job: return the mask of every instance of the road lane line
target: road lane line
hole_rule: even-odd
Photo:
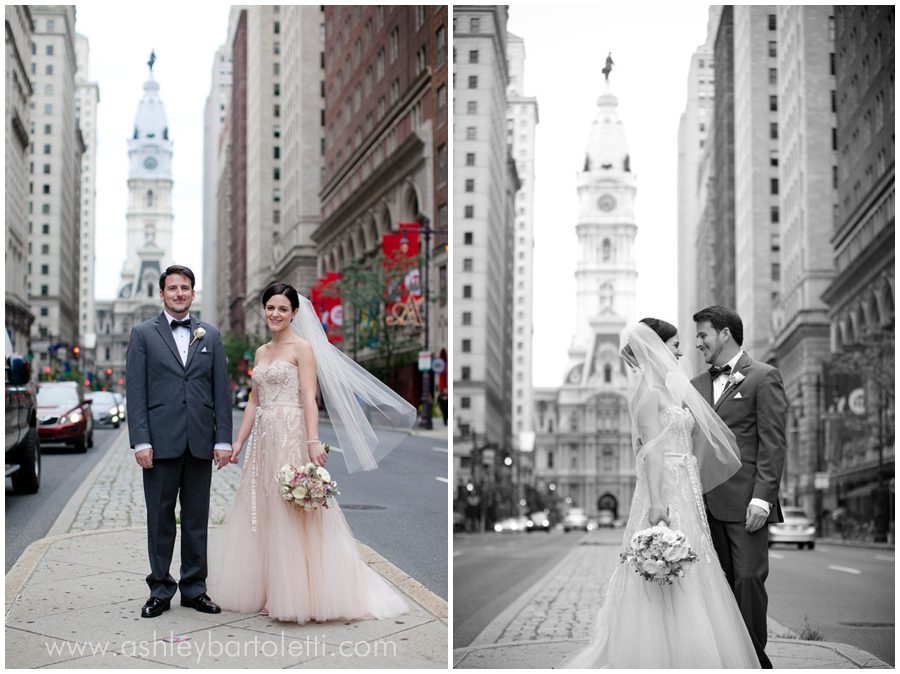
[[[848,567],[832,565],[828,565],[828,569],[848,573],[858,575],[862,573],[860,570]]]
[[[876,555],[875,558],[879,560],[886,561],[894,562],[895,558],[892,556],[880,555]]]
[[[461,552],[463,551],[454,551],[453,558],[458,557],[465,553]]]
[[[448,478],[440,477],[436,477],[435,479],[446,484],[448,484]]]
[[[770,558],[779,559],[784,559],[784,555],[780,553],[769,552],[769,556]]]
[[[436,452],[447,453],[448,453],[448,449],[445,445],[441,447],[432,447],[431,450]]]

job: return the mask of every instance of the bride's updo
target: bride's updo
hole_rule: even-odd
[[[292,309],[296,311],[299,307],[299,295],[296,289],[290,285],[280,282],[275,282],[265,289],[261,297],[261,303],[264,308],[268,300],[275,295],[283,295],[288,299]]]
[[[673,325],[663,320],[649,317],[640,320],[640,322],[650,327],[659,337],[665,343],[677,334],[677,328]]]

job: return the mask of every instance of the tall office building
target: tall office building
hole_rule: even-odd
[[[695,327],[691,316],[698,310],[709,303],[702,303],[698,267],[710,263],[706,257],[698,253],[697,236],[705,209],[705,200],[700,199],[705,190],[703,163],[709,155],[714,99],[714,66],[713,45],[722,9],[719,5],[709,8],[707,39],[692,55],[689,69],[686,105],[679,122],[678,143],[678,294],[677,325],[682,336],[694,335]],[[693,354],[685,353],[686,358],[695,360],[694,369],[698,369],[701,360],[697,351]]]
[[[834,177],[836,169],[836,119],[831,92],[835,92],[833,6],[779,6],[767,21],[778,30],[778,79],[780,183],[781,269],[780,300],[776,306],[774,352],[789,401],[787,472],[783,479],[786,501],[800,505],[810,513],[821,513],[821,492],[815,488],[816,474],[824,472],[823,398],[823,362],[829,355],[830,326],[827,306],[821,297],[835,276],[832,249],[830,243],[837,195]]]
[[[884,493],[895,475],[893,368],[873,357],[873,346],[893,353],[895,340],[895,161],[894,144],[895,122],[895,46],[894,6],[834,6],[836,81],[833,103],[837,110],[837,206],[830,240],[836,275],[822,297],[828,306],[831,351],[839,358],[860,349],[881,373],[857,371],[851,376],[825,376],[826,422],[826,465],[830,473],[823,506],[832,509],[841,503],[862,520],[874,519],[878,533],[886,532],[895,512],[892,494]],[[856,392],[856,405],[847,405]]]
[[[525,95],[525,47],[523,39],[509,33],[507,44],[510,82],[507,91],[507,142],[516,164],[520,187],[515,199],[514,288],[512,396],[512,420],[513,446],[523,452],[531,452],[533,439],[532,347],[533,341],[533,296],[535,161],[535,134],[538,121],[538,105],[535,97]]]
[[[6,78],[5,99],[6,103],[5,186],[4,198],[5,202],[6,245],[5,262],[5,325],[17,353],[27,353],[29,349],[31,326],[35,318],[29,305],[27,282],[29,227],[33,227],[28,210],[30,202],[28,187],[31,175],[29,164],[31,105],[33,90],[31,81],[32,41],[33,21],[28,5],[6,5],[5,10],[6,36]]]
[[[221,168],[220,145],[230,99],[232,67],[230,50],[224,45],[217,50],[213,61],[210,92],[207,97],[204,112],[204,130],[203,151],[204,155],[203,182],[204,186],[203,203],[203,282],[205,320],[217,325],[224,316],[220,311],[220,294],[228,295],[228,288],[220,285],[221,264],[219,252],[219,202],[216,194]]]
[[[87,360],[83,369],[90,370],[96,341],[95,318],[95,289],[94,270],[95,254],[97,147],[97,114],[100,97],[98,84],[89,80],[89,43],[87,38],[76,34],[76,120],[81,131],[85,149],[81,159],[81,217],[79,263],[80,287],[79,314],[79,329],[83,358]]]
[[[32,99],[29,201],[28,286],[30,308],[36,316],[31,333],[35,369],[62,374],[73,365],[70,349],[79,342],[80,267],[80,216],[81,156],[85,149],[76,118],[76,98],[75,7],[32,5],[30,9],[34,24],[31,70],[34,93]]]
[[[507,136],[507,93],[510,82],[506,6],[456,5],[453,10],[454,38],[454,154],[453,286],[455,319],[452,372],[454,384],[454,475],[460,485],[472,480],[487,494],[492,491],[490,482],[502,455],[511,449],[512,317],[514,300],[512,290],[514,269],[515,195],[520,186],[514,160],[510,157]]]

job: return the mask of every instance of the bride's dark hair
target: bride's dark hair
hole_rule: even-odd
[[[275,282],[266,288],[261,297],[261,302],[264,308],[271,296],[278,295],[284,295],[289,301],[293,310],[299,309],[299,296],[297,290],[288,284],[280,282]]]
[[[677,334],[677,328],[673,325],[663,320],[655,318],[650,317],[646,318],[642,318],[640,322],[645,324],[651,328],[660,338],[664,343]]]

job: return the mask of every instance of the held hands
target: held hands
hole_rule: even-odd
[[[214,450],[214,462],[218,470],[220,470],[227,465],[232,462],[231,458],[234,453],[226,450]]]
[[[746,515],[746,519],[745,528],[748,532],[753,533],[762,527],[766,522],[768,516],[764,509],[756,505],[751,504],[747,506]]]
[[[323,467],[327,460],[327,454],[324,449],[323,445],[319,440],[309,442],[308,447],[310,462],[319,467]]]
[[[243,443],[234,442],[232,445],[232,450],[230,455],[229,462],[233,464],[237,464],[239,455],[242,450]]]
[[[669,516],[668,507],[664,508],[652,505],[649,509],[648,514],[649,525],[654,526],[662,522],[667,526],[669,526]]]

